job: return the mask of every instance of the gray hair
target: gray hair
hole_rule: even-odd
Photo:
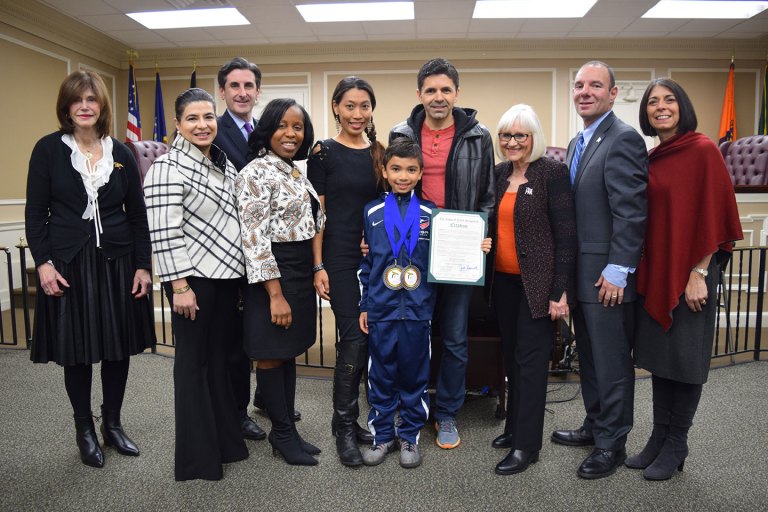
[[[532,149],[528,162],[536,161],[544,155],[546,148],[546,141],[543,129],[539,119],[532,107],[526,104],[518,104],[513,106],[502,115],[497,127],[497,134],[509,129],[512,125],[517,124],[522,129],[530,132],[533,140]],[[498,142],[498,135],[497,137],[496,152],[499,157],[505,160],[505,156],[501,151]]]

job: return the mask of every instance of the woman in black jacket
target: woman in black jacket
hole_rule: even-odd
[[[530,464],[537,462],[541,446],[546,392],[547,366],[553,332],[553,321],[563,318],[569,314],[568,298],[572,297],[576,242],[575,218],[568,172],[564,164],[543,157],[546,146],[540,121],[530,106],[520,104],[514,106],[503,115],[498,125],[498,150],[505,161],[495,167],[496,199],[496,216],[493,228],[495,241],[488,274],[491,278],[491,302],[495,310],[502,340],[508,386],[505,431],[492,442],[494,448],[509,448],[510,452],[496,467],[496,473],[504,475],[525,471]]]
[[[145,207],[137,165],[126,146],[108,135],[112,117],[107,87],[97,73],[80,70],[69,75],[60,86],[56,109],[60,129],[40,139],[33,150],[29,166],[25,215],[27,240],[38,272],[37,298],[31,357],[37,363],[56,362],[64,367],[65,387],[74,411],[77,444],[84,464],[103,468],[104,456],[96,436],[91,410],[92,365],[101,361],[103,435],[105,446],[113,446],[123,455],[137,456],[140,452],[121,426],[120,415],[129,369],[129,357],[151,347],[155,341],[152,313],[147,295],[151,287],[151,252]]]

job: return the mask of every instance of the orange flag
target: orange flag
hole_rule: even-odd
[[[735,101],[734,84],[734,64],[732,60],[730,65],[727,83],[725,91],[721,116],[719,135],[719,143],[721,144],[726,141],[731,141],[737,139],[736,128]]]

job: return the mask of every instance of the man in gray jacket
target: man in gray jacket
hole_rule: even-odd
[[[612,68],[603,62],[592,61],[583,65],[575,77],[573,100],[577,112],[584,122],[584,128],[569,144],[567,156],[574,196],[578,244],[576,275],[577,307],[573,316],[579,357],[582,392],[586,415],[582,426],[575,430],[556,430],[552,435],[552,442],[573,446],[595,446],[594,450],[579,467],[578,476],[589,479],[603,478],[613,474],[626,458],[624,446],[633,421],[634,373],[631,352],[631,339],[633,324],[633,303],[636,297],[635,272],[641,256],[647,210],[646,191],[648,179],[646,146],[638,132],[617,118],[612,109],[618,90]]]
[[[417,76],[417,95],[420,101],[406,121],[395,126],[390,132],[389,142],[401,137],[406,137],[415,141],[421,146],[424,163],[423,179],[416,193],[436,204],[438,208],[485,212],[491,216],[494,208],[493,143],[488,130],[476,120],[474,109],[454,107],[459,95],[459,76],[455,67],[445,59],[438,58],[425,62]],[[455,448],[461,443],[456,423],[456,416],[464,401],[465,389],[465,377],[468,355],[467,320],[474,286],[446,284],[438,286],[438,300],[436,309],[443,345],[436,391],[437,445],[445,449]]]

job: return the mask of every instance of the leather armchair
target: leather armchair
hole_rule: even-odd
[[[126,144],[133,154],[137,162],[140,174],[142,184],[147,173],[154,160],[163,154],[168,153],[168,147],[165,143],[148,140],[143,140],[134,142],[127,142]]]
[[[726,147],[725,162],[731,176],[733,184],[737,186],[741,185],[764,186],[768,185],[768,136],[758,135],[740,138]]]

